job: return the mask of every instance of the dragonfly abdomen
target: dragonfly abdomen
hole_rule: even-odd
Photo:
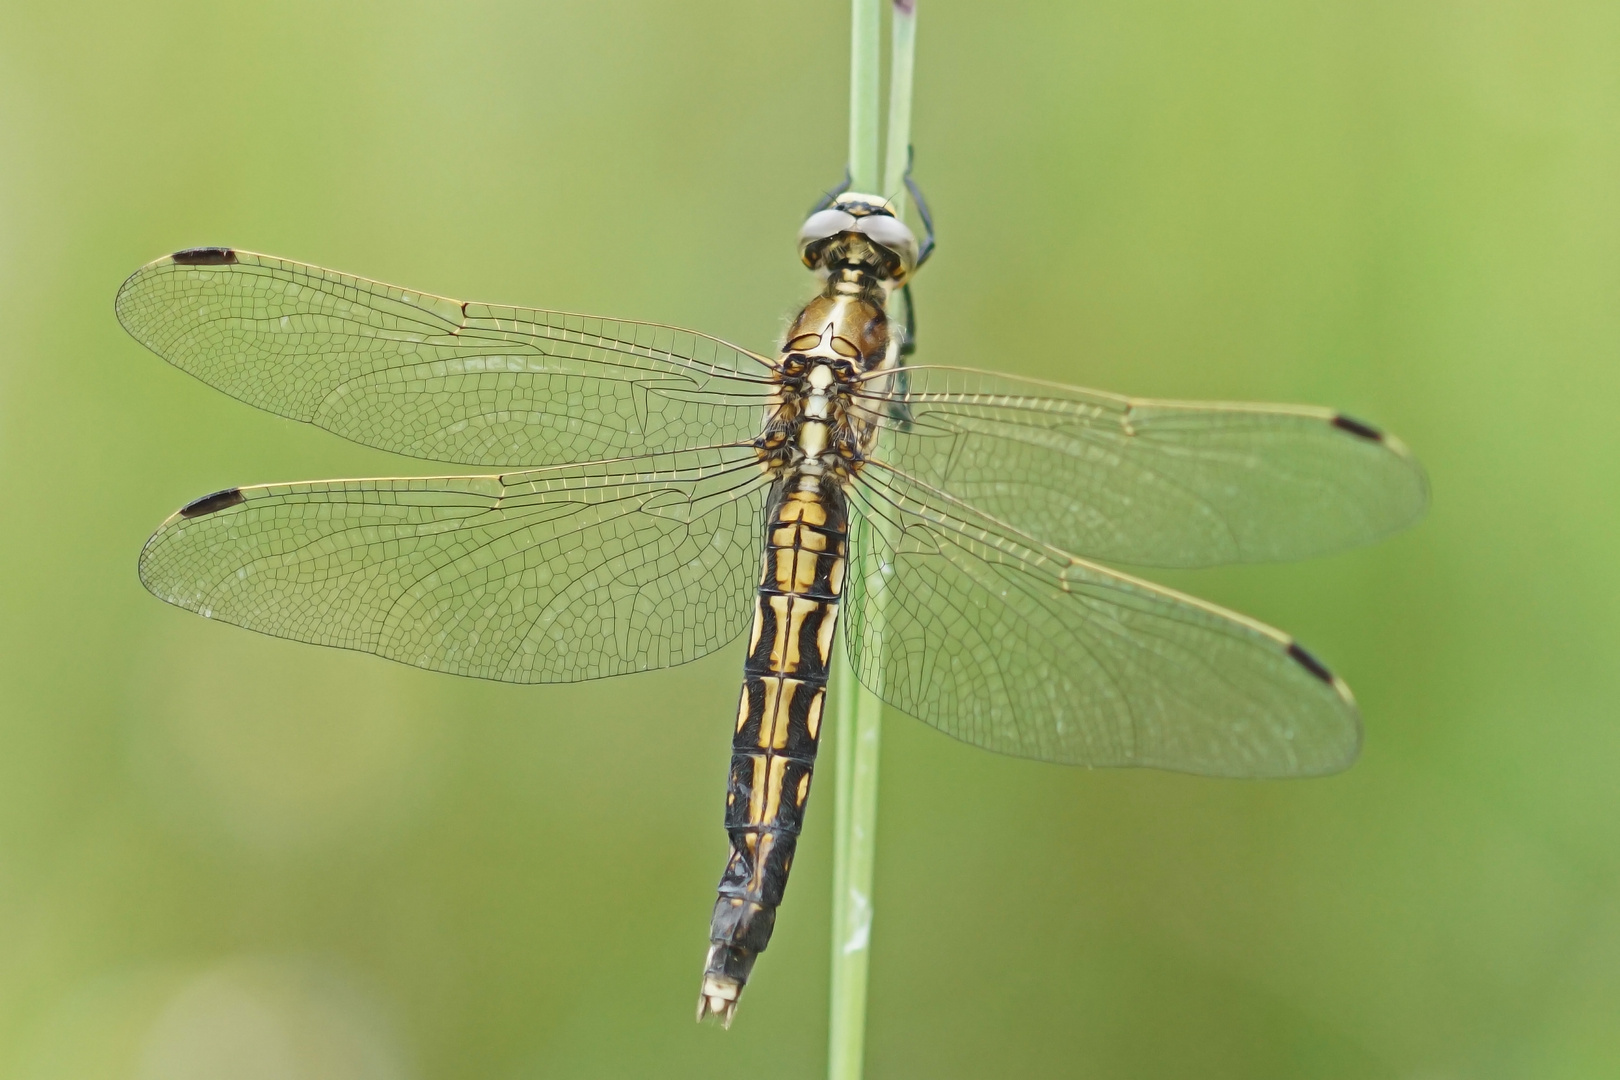
[[[820,731],[846,556],[847,522],[843,491],[836,484],[790,472],[777,481],[767,521],[763,567],[735,731],[725,819],[732,850],[720,883],[711,925],[711,942],[698,1010],[699,1018],[712,1011],[728,1024],[758,953],[767,946],[791,866],[809,792]]]

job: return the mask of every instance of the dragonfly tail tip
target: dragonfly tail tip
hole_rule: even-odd
[[[740,980],[706,970],[697,1009],[697,1018],[700,1022],[711,1014],[717,1018],[723,1028],[729,1029],[744,985]]]
[[[697,1011],[697,1019],[700,1023],[711,1014],[716,1017],[724,1029],[729,1029],[738,1003],[737,997],[728,998],[711,992],[709,987],[705,986],[704,990],[700,995]]]

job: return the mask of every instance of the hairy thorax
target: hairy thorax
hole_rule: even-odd
[[[774,378],[778,386],[767,406],[764,430],[756,443],[763,469],[780,477],[794,471],[810,482],[826,479],[842,484],[859,471],[875,437],[875,414],[870,399],[886,390],[887,374],[898,365],[900,335],[892,329],[886,310],[889,293],[896,284],[898,269],[893,254],[855,234],[843,234],[807,252],[807,259],[824,279],[824,290],[802,309],[789,327]]]

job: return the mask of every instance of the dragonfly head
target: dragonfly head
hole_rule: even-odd
[[[869,260],[878,264],[873,270],[894,285],[900,285],[916,266],[919,248],[913,232],[898,218],[893,204],[880,196],[848,192],[838,196],[830,206],[811,215],[801,228],[798,240],[801,258],[812,270],[823,271],[834,258]]]

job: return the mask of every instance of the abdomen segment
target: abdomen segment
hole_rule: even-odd
[[[789,872],[808,797],[825,704],[825,693],[846,555],[847,523],[842,492],[833,483],[823,485],[790,475],[778,483],[767,524],[763,569],[735,729],[725,819],[732,850],[720,883],[711,925],[711,941],[698,1010],[699,1019],[712,1011],[728,1025],[757,955],[768,943]]]

